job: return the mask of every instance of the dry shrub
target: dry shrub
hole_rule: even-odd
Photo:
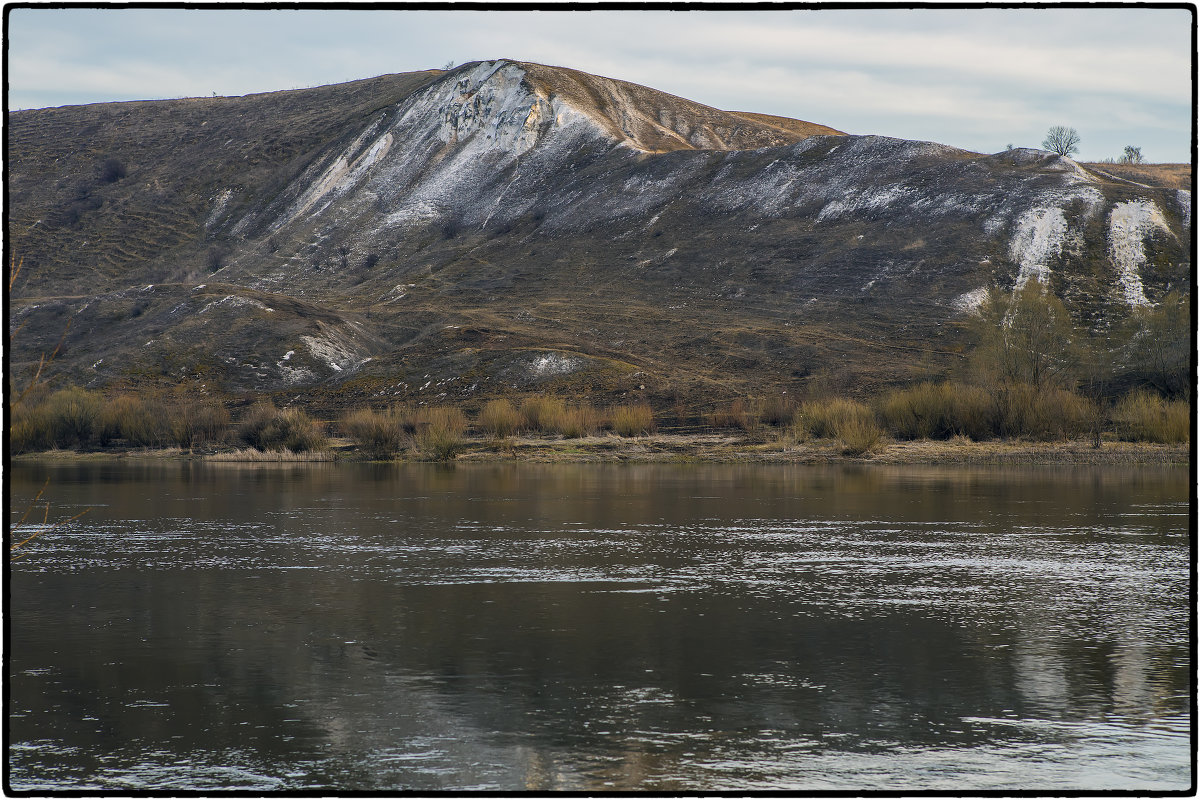
[[[217,401],[193,400],[182,399],[171,403],[167,407],[167,426],[171,437],[180,448],[190,450],[200,445],[221,443],[229,433],[230,415],[227,409]]]
[[[715,428],[738,428],[749,431],[753,426],[753,421],[751,413],[743,399],[739,398],[733,400],[727,405],[717,409],[709,415],[709,424]]]
[[[1187,401],[1167,401],[1155,394],[1140,389],[1121,399],[1112,410],[1111,417],[1117,436],[1124,440],[1163,443],[1176,443],[1187,442],[1190,438],[1191,407]]]
[[[999,387],[995,393],[995,400],[998,410],[998,434],[1007,437],[1022,436],[1042,440],[1070,438],[1086,432],[1090,426],[1091,417],[1089,401],[1064,389],[1040,387],[1029,384],[1007,384]]]
[[[602,420],[599,412],[589,405],[583,404],[577,406],[564,406],[545,420],[545,431],[554,433],[570,438],[578,438],[592,435],[600,429]]]
[[[279,411],[271,401],[263,399],[256,402],[244,413],[236,429],[237,438],[242,442],[258,450],[265,450],[270,449],[268,431]]]
[[[852,421],[873,416],[869,408],[861,403],[841,398],[824,399],[808,401],[802,404],[797,412],[796,421],[802,432],[816,438],[834,438],[838,435],[837,431]]]
[[[978,439],[988,438],[994,431],[994,407],[990,394],[980,387],[946,382],[938,384],[927,382],[888,393],[879,401],[879,414],[885,428],[896,437],[906,439],[946,439],[960,435]]]
[[[52,429],[46,407],[43,403],[26,401],[12,407],[8,437],[9,448],[13,452],[28,452],[49,449],[54,446]]]
[[[166,415],[160,403],[146,400],[133,395],[122,394],[109,399],[101,410],[98,425],[98,437],[102,446],[107,446],[113,439],[124,439],[130,444],[147,447],[161,445],[168,438],[168,431],[165,424]]]
[[[787,395],[782,394],[765,397],[758,405],[758,419],[763,423],[777,427],[782,427],[790,425],[794,418],[796,410],[796,403],[793,398]]]
[[[328,446],[328,441],[318,423],[310,418],[303,410],[296,408],[278,410],[269,400],[259,400],[247,411],[238,427],[237,433],[240,440],[260,451],[277,451],[284,450],[296,453],[323,450]]]
[[[46,395],[27,397],[21,402],[12,406],[9,433],[9,446],[16,452],[63,447],[75,447],[86,446],[98,430],[103,401],[99,394],[76,387],[68,387]]]
[[[613,407],[609,412],[609,422],[614,432],[621,436],[630,437],[652,433],[655,429],[655,423],[652,409],[648,404],[640,403],[638,404],[630,404]]]
[[[996,433],[996,408],[992,394],[982,387],[968,384],[952,384],[954,391],[955,436],[964,436],[978,441],[994,437]]]
[[[281,412],[274,421],[269,432],[270,449],[290,451],[294,453],[325,450],[328,446],[328,440],[317,421],[313,420],[306,412],[298,408],[288,408]]]
[[[561,417],[565,410],[564,402],[557,398],[538,395],[529,397],[522,401],[520,408],[520,413],[524,421],[522,428],[529,431],[549,432],[553,422]]]
[[[340,429],[361,448],[374,458],[381,459],[391,459],[411,441],[410,427],[416,426],[411,414],[405,407],[392,407],[385,410],[360,409],[348,413],[340,421]]]
[[[440,406],[421,409],[416,413],[416,442],[419,452],[426,458],[437,461],[451,461],[463,447],[467,421],[461,410],[455,407]]]
[[[857,456],[873,452],[882,440],[883,431],[877,423],[873,411],[867,406],[856,401],[840,398],[807,401],[799,407],[793,427],[793,437],[798,440],[810,435],[816,438],[832,438],[838,440],[843,454]]]
[[[53,434],[56,445],[61,447],[84,446],[88,444],[96,428],[103,402],[100,394],[75,387],[71,387],[54,392],[48,399],[47,406]]]
[[[523,420],[522,414],[506,399],[494,399],[485,404],[478,415],[477,422],[479,429],[489,437],[503,439],[515,434],[521,427]]]
[[[882,431],[872,415],[866,415],[848,417],[835,423],[835,436],[840,444],[843,455],[858,456],[869,454],[877,448],[882,438]]]

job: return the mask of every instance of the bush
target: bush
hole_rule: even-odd
[[[55,392],[48,397],[44,405],[43,416],[38,417],[48,428],[48,436],[51,443],[58,447],[78,447],[87,445],[96,431],[103,402],[99,394],[76,387],[69,387]]]
[[[805,402],[799,409],[796,418],[796,438],[804,438],[805,433],[817,438],[833,438],[840,441],[842,452],[847,455],[862,455],[873,451],[878,445],[882,437],[882,433],[870,408],[859,402],[838,398]]]
[[[835,436],[840,444],[843,455],[858,456],[869,454],[876,449],[882,438],[882,432],[872,415],[865,415],[848,417],[835,423]]]
[[[1007,437],[1023,436],[1043,440],[1070,438],[1087,432],[1091,426],[1092,410],[1088,400],[1063,389],[1043,388],[1028,384],[1002,384],[995,392],[998,421],[998,434]]]
[[[884,426],[894,436],[904,439],[947,439],[961,435],[978,440],[993,435],[995,426],[995,411],[991,396],[981,387],[946,382],[939,384],[928,382],[891,392],[879,401],[879,414]]]
[[[527,397],[521,404],[520,412],[524,421],[523,430],[549,432],[554,422],[560,418],[565,411],[565,404],[558,398],[542,396]]]
[[[1176,443],[1187,442],[1190,438],[1191,407],[1187,401],[1167,401],[1150,392],[1139,390],[1123,398],[1112,410],[1111,417],[1117,436],[1124,440],[1163,443]]]
[[[391,459],[411,441],[411,431],[415,423],[407,409],[400,407],[392,407],[384,411],[365,409],[353,411],[343,417],[340,423],[342,431],[373,457],[380,459]]]
[[[52,429],[46,407],[43,403],[26,401],[12,407],[8,443],[12,452],[28,452],[49,449],[54,446]]]
[[[279,412],[273,403],[268,400],[259,400],[250,407],[243,416],[236,430],[237,436],[240,441],[258,450],[265,450],[269,448],[269,439],[268,430]]]
[[[594,434],[601,426],[601,418],[599,413],[589,405],[563,406],[545,420],[544,427],[547,432],[554,433],[570,438],[578,438]]]
[[[100,167],[100,179],[106,183],[113,183],[122,179],[126,176],[127,172],[126,168],[120,160],[114,157],[110,157],[103,162]]]
[[[106,446],[114,439],[124,439],[130,444],[144,447],[161,445],[168,437],[164,410],[158,402],[148,401],[133,395],[122,394],[109,399],[101,410],[98,425],[98,437],[101,445]]]
[[[328,441],[319,424],[300,408],[288,408],[279,413],[267,430],[268,448],[274,450],[287,450],[293,452],[319,451],[327,448]]]
[[[609,421],[614,432],[621,436],[630,437],[652,433],[655,429],[655,423],[652,408],[647,404],[641,403],[630,405],[623,405],[612,408],[609,413]]]
[[[416,417],[416,442],[419,452],[426,458],[438,461],[452,460],[462,448],[464,444],[463,436],[466,429],[466,418],[458,407],[428,407],[418,411]]]
[[[796,424],[802,432],[817,438],[836,438],[839,427],[848,424],[850,421],[871,415],[870,409],[858,402],[840,398],[808,401],[800,406],[796,418]]]
[[[479,414],[477,423],[481,431],[491,437],[503,439],[516,433],[521,427],[523,420],[522,414],[507,399],[497,399],[487,402]]]
[[[230,417],[228,410],[215,401],[182,400],[171,404],[167,416],[167,424],[171,437],[180,448],[192,450],[195,446],[222,442],[229,433]]]
[[[760,402],[758,409],[758,419],[763,423],[778,427],[783,427],[791,424],[795,416],[796,406],[794,399],[787,395],[770,395]]]
[[[753,426],[751,415],[744,400],[737,397],[726,406],[713,411],[709,416],[709,422],[712,427],[719,428],[738,428],[749,431]]]

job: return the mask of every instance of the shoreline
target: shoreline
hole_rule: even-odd
[[[722,435],[684,435],[664,434],[629,438],[598,436],[576,439],[521,437],[499,442],[469,438],[456,458],[447,463],[734,463],[900,465],[908,464],[1043,465],[1147,465],[1189,467],[1192,461],[1190,444],[1160,444],[1140,442],[1104,441],[1098,450],[1087,440],[1043,442],[1020,440],[890,440],[881,444],[874,453],[862,456],[843,455],[837,443],[828,439],[789,444]],[[330,450],[313,453],[280,453],[233,449],[208,453],[190,453],[176,448],[87,451],[55,450],[10,456],[14,463],[48,461],[176,460],[215,463],[292,464],[311,463],[360,463],[373,462],[344,441],[335,440]],[[384,463],[432,463],[412,453],[404,453]]]

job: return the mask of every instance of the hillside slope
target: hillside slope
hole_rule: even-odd
[[[24,264],[10,301],[14,367],[35,362],[69,328],[55,368],[90,385],[151,384],[190,378],[230,389],[299,393],[331,406],[371,398],[472,401],[501,392],[557,389],[596,397],[645,396],[659,403],[801,388],[817,374],[859,387],[944,373],[961,360],[963,313],[986,286],[1010,288],[1034,275],[1045,278],[1083,323],[1099,327],[1190,283],[1191,192],[1105,175],[1040,150],[981,155],[931,143],[842,134],[826,126],[745,112],[723,112],[647,88],[569,70],[502,60],[321,88],[246,97],[112,104],[9,114],[10,243]]]

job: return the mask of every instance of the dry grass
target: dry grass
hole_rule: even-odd
[[[439,406],[419,409],[416,414],[416,445],[421,456],[429,460],[440,461],[452,460],[465,445],[464,435],[467,427],[467,421],[462,411],[456,407]]]
[[[870,453],[877,449],[884,433],[877,423],[873,412],[869,407],[856,401],[839,398],[808,401],[802,404],[797,412],[791,436],[797,442],[810,436],[820,439],[831,438],[837,440],[843,455],[858,456]]]
[[[123,439],[133,445],[148,447],[160,445],[168,438],[165,423],[165,411],[160,403],[127,394],[122,394],[109,399],[100,413],[98,433],[101,446],[107,446],[113,439]]]
[[[871,416],[865,415],[849,418],[838,422],[835,427],[835,437],[839,444],[843,455],[854,456],[860,456],[872,453],[879,447],[883,436],[883,432]]]
[[[324,450],[328,445],[328,440],[318,424],[301,409],[291,408],[281,411],[268,401],[264,400],[256,403],[247,411],[237,429],[237,436],[243,442],[258,450],[302,452]]]
[[[1191,190],[1192,175],[1191,165],[1183,163],[1177,164],[1125,164],[1093,162],[1083,165],[1109,174],[1119,178],[1145,184],[1173,189]]]
[[[412,441],[412,431],[415,431],[415,421],[410,410],[401,406],[394,406],[384,410],[360,409],[349,412],[340,419],[340,427],[343,433],[371,456],[378,459],[392,459]]]
[[[1068,439],[1088,431],[1094,414],[1088,400],[1063,389],[1040,387],[1019,383],[1000,385],[995,389],[994,396],[998,411],[997,434],[1003,437],[1017,437],[1024,436],[1041,440]]]
[[[497,439],[505,439],[513,435],[520,429],[524,419],[521,413],[506,399],[501,398],[492,400],[485,404],[478,416],[476,422],[478,429],[490,438]]]
[[[736,398],[724,406],[717,409],[709,414],[708,420],[710,425],[715,428],[733,428],[750,431],[757,420],[752,414],[745,400]]]
[[[601,427],[602,421],[600,413],[588,404],[565,406],[554,416],[547,421],[546,431],[550,433],[556,433],[569,438],[580,438],[595,434]]]
[[[608,415],[609,422],[614,432],[623,437],[631,437],[653,433],[656,427],[653,412],[649,405],[643,403],[637,404],[616,406],[610,409]]]
[[[1110,415],[1117,437],[1129,441],[1140,441],[1169,444],[1187,442],[1190,438],[1191,406],[1187,401],[1168,401],[1155,394],[1144,391],[1137,391],[1123,398],[1112,410]]]
[[[981,387],[963,384],[926,382],[910,387],[890,392],[878,401],[879,416],[884,426],[892,435],[902,439],[945,439],[962,434],[978,440],[994,435],[994,408],[991,395]]]
[[[554,420],[560,418],[565,411],[565,405],[562,400],[552,397],[538,395],[526,398],[521,402],[520,413],[523,420],[522,430],[548,432]]]
[[[172,440],[182,449],[190,450],[197,446],[221,443],[229,436],[231,419],[228,410],[218,402],[209,400],[180,400],[169,405],[167,415],[167,424]]]
[[[794,398],[785,394],[767,396],[757,404],[757,419],[763,423],[777,427],[789,426],[793,422],[797,408],[797,404]]]

